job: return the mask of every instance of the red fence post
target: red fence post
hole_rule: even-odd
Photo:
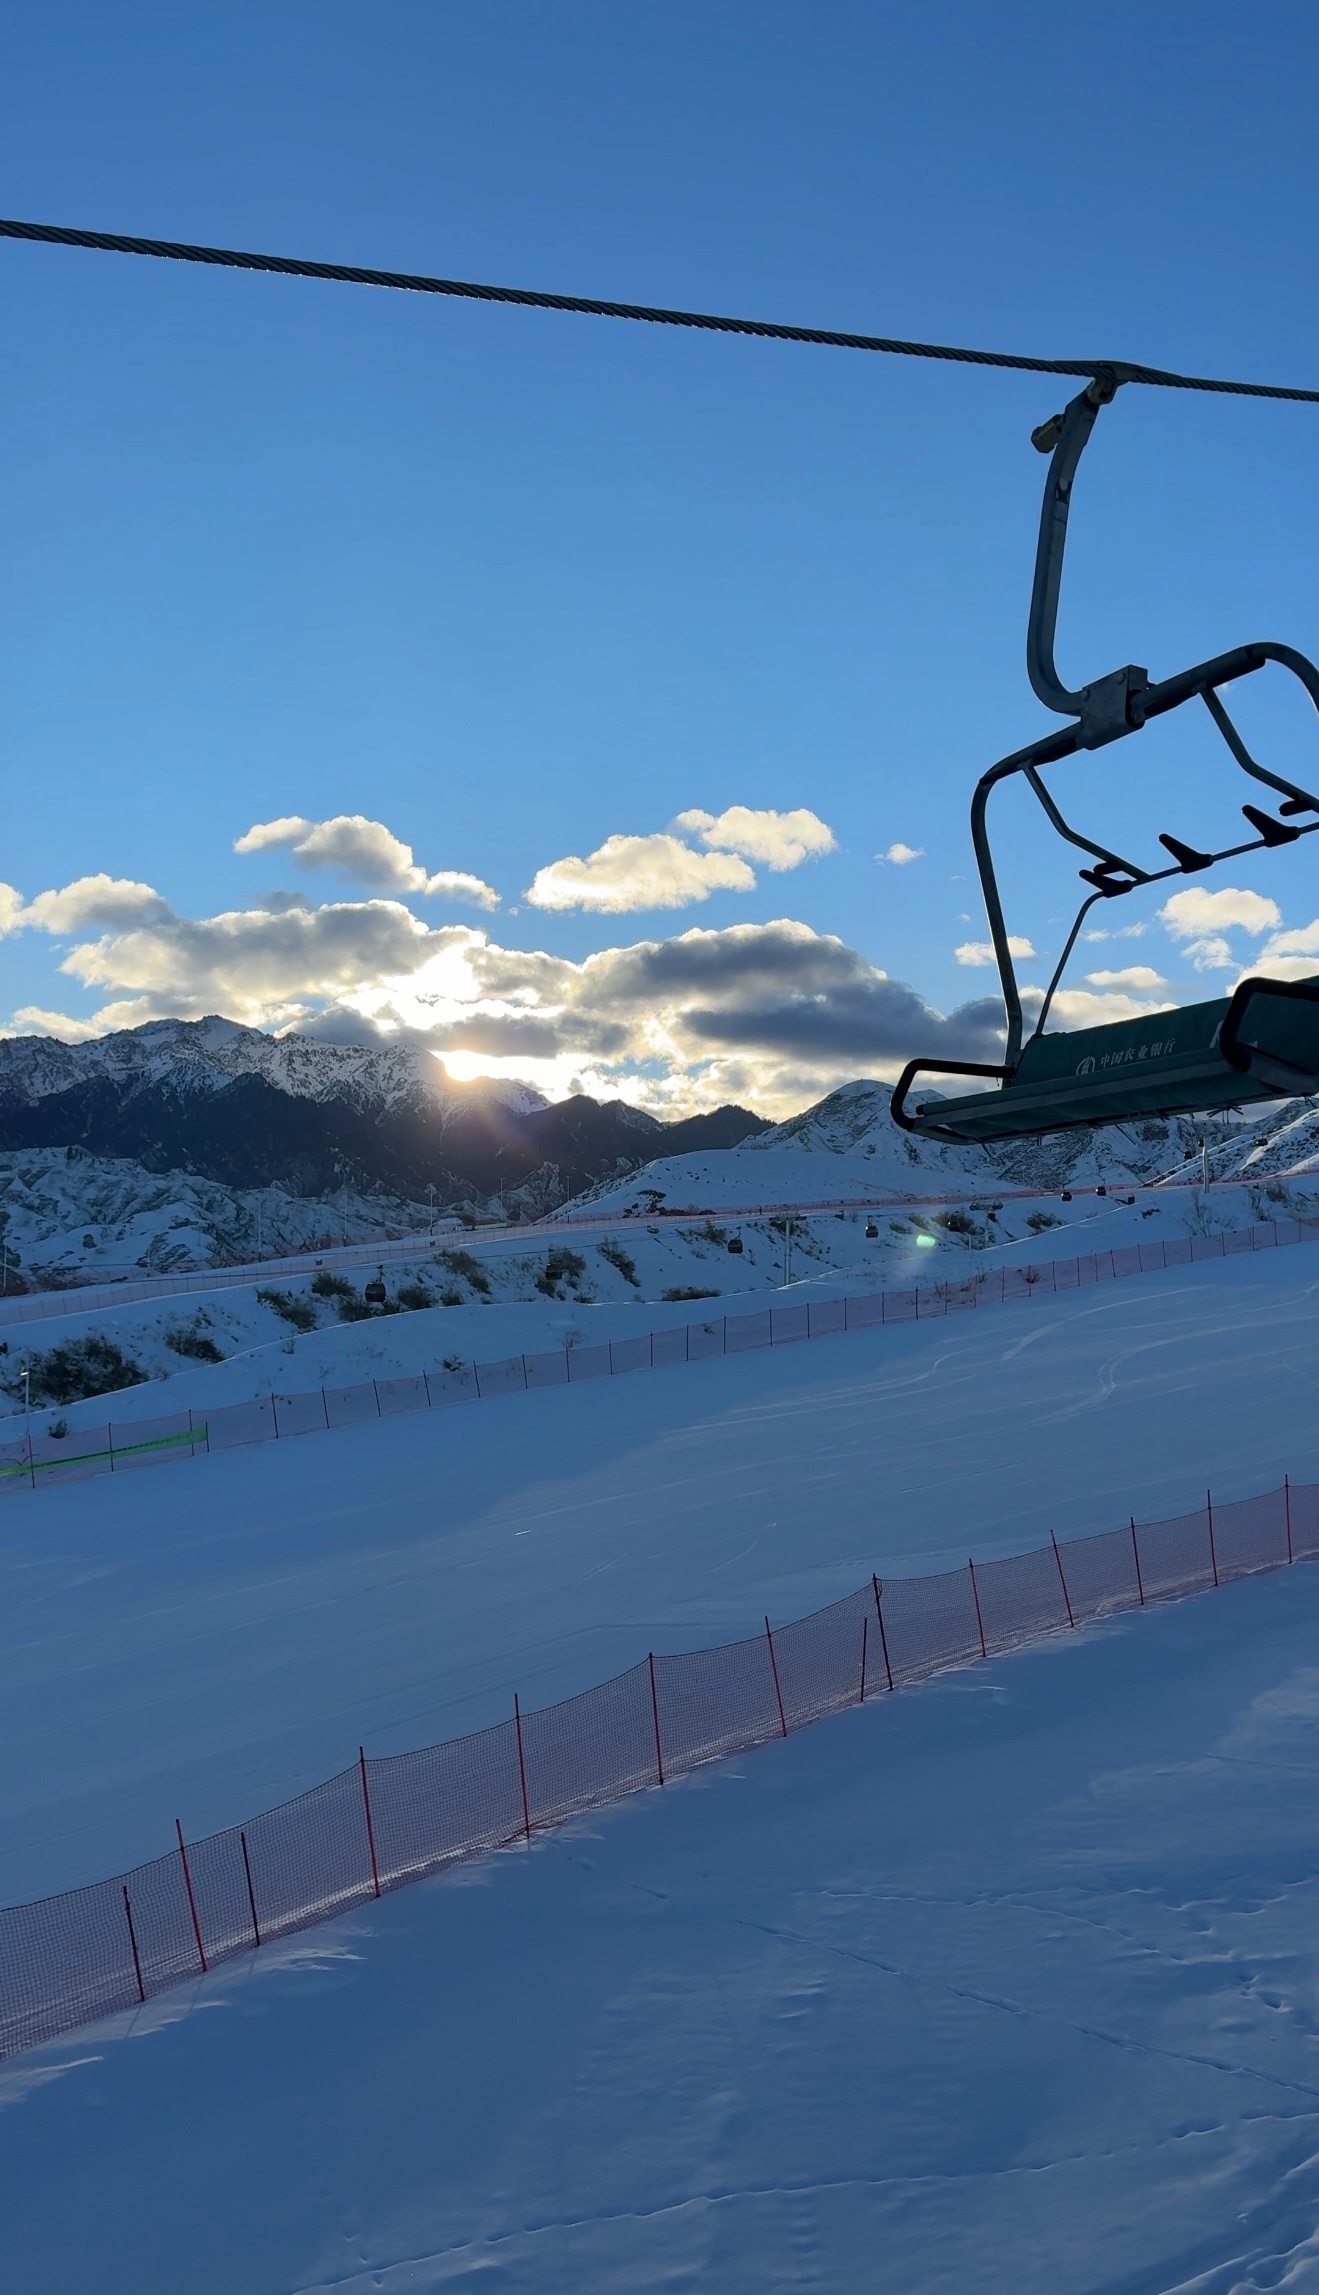
[[[973,1561],[968,1564],[976,1613],[982,1659],[987,1655],[983,1624]]]
[[[143,1980],[138,1946],[129,1895],[126,1885],[122,1885],[122,1894],[136,1979],[139,2001],[144,2003],[146,1998]]]
[[[861,1675],[859,1699],[858,1703],[863,1703],[865,1698],[866,1676],[868,1620],[863,1613],[862,1628]]]
[[[1061,1586],[1063,1593],[1069,1627],[1075,1628],[1075,1621],[1072,1611],[1056,1535],[1052,1530],[1050,1534]]]
[[[1290,1565],[1294,1560],[1291,1525],[1290,1506],[1289,1477],[1284,1476],[1284,1499],[1287,1545],[1287,1557]]]
[[[1218,1587],[1219,1583],[1214,1536],[1211,1492],[1207,1490],[1207,1509],[1208,1531],[1211,1565],[1214,1586]]]
[[[367,1770],[364,1748],[359,1747],[359,1767],[372,1878],[375,1896],[379,1898],[381,1894],[372,1812],[369,1795]]]
[[[894,1685],[887,1644],[887,1638],[882,1615],[881,1590],[877,1575],[872,1573],[872,1583],[883,1651],[888,1691],[893,1692]]]
[[[205,1974],[208,1965],[204,1948],[186,1850],[180,1820],[176,1818],[176,1830],[184,1880],[201,1971]]]
[[[766,1615],[765,1625],[777,1704],[780,1718],[782,1733],[785,1739],[788,1733],[770,1624]]]
[[[658,1777],[661,1788],[665,1783],[661,1741],[654,1654],[650,1653],[648,1657],[653,1726]]]
[[[245,1832],[240,1829],[240,1843],[245,1873],[246,1885],[255,1944],[258,1949],[262,1941],[257,1913],[251,1867]]]
[[[1131,1532],[1139,1598],[1141,1606],[1145,1606],[1145,1601],[1137,1538],[1136,1527],[1133,1516],[1131,1520]]]
[[[521,1795],[524,1823],[524,1836],[529,1846],[530,1837],[529,1804],[526,1777],[524,1751],[519,1699],[515,1691],[514,1697],[516,1738]]]

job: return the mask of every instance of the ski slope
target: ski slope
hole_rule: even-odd
[[[374,1910],[0,2071],[7,2252],[23,2289],[294,2289],[858,2288],[893,2286],[1137,2290],[1310,2284],[1319,1952],[1312,1819],[1319,1575],[1304,1567],[943,1679]],[[1231,1260],[944,1323],[869,1334],[199,1461],[192,1469],[47,1490],[1,1517],[0,1728],[24,1753],[0,1775],[0,1891],[7,1899],[72,1885],[166,1847],[174,1814],[198,1834],[302,1788],[355,1754],[421,1743],[572,1691],[656,1648],[693,1646],[795,1614],[880,1571],[921,1570],[1181,1508],[1319,1474],[1317,1266],[1304,1249]]]

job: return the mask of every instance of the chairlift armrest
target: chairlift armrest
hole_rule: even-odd
[[[905,1104],[916,1076],[920,1073],[989,1077],[1006,1083],[1013,1071],[1006,1066],[954,1061],[912,1060],[904,1068],[891,1096],[890,1111],[894,1122],[908,1132],[915,1132],[918,1127],[905,1112]],[[958,1134],[933,1124],[922,1127],[926,1135],[941,1136],[963,1145]]]

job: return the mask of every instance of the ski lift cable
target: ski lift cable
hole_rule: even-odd
[[[1319,405],[1319,390],[1186,375],[1142,364],[1110,360],[1055,359],[890,338],[852,332],[451,279],[435,276],[223,248],[10,219],[0,219],[0,238],[461,299],[887,355],[1037,373],[1091,378],[1111,376],[1122,383]]]

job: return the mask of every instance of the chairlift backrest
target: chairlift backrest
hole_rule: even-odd
[[[1116,367],[1099,373],[1066,409],[1031,434],[1035,445],[1051,457],[1042,510],[1027,634],[1027,670],[1033,689],[1047,708],[1075,720],[991,766],[974,791],[971,814],[972,837],[1005,1007],[1006,1039],[1002,1064],[930,1060],[908,1062],[891,1098],[893,1119],[905,1129],[949,1141],[994,1140],[1143,1115],[1183,1113],[1319,1091],[1319,979],[1295,982],[1243,981],[1231,999],[1078,1032],[1044,1032],[1055,995],[1089,910],[1141,887],[1202,872],[1229,858],[1290,844],[1319,828],[1319,799],[1251,756],[1218,691],[1272,662],[1294,674],[1319,710],[1319,669],[1295,649],[1269,640],[1241,646],[1159,682],[1131,663],[1073,691],[1058,677],[1053,649],[1074,473],[1102,406],[1111,402],[1125,375]],[[1274,815],[1249,802],[1241,810],[1254,835],[1217,853],[1167,831],[1158,836],[1172,863],[1151,869],[1078,831],[1064,815],[1043,772],[1077,752],[1100,749],[1198,698],[1239,768],[1281,800]],[[1088,856],[1083,898],[1025,1046],[1023,1009],[987,831],[988,798],[1003,780],[1022,775],[1057,833]],[[932,1093],[910,1114],[906,1104],[918,1073],[997,1079],[1000,1089],[949,1099]]]

